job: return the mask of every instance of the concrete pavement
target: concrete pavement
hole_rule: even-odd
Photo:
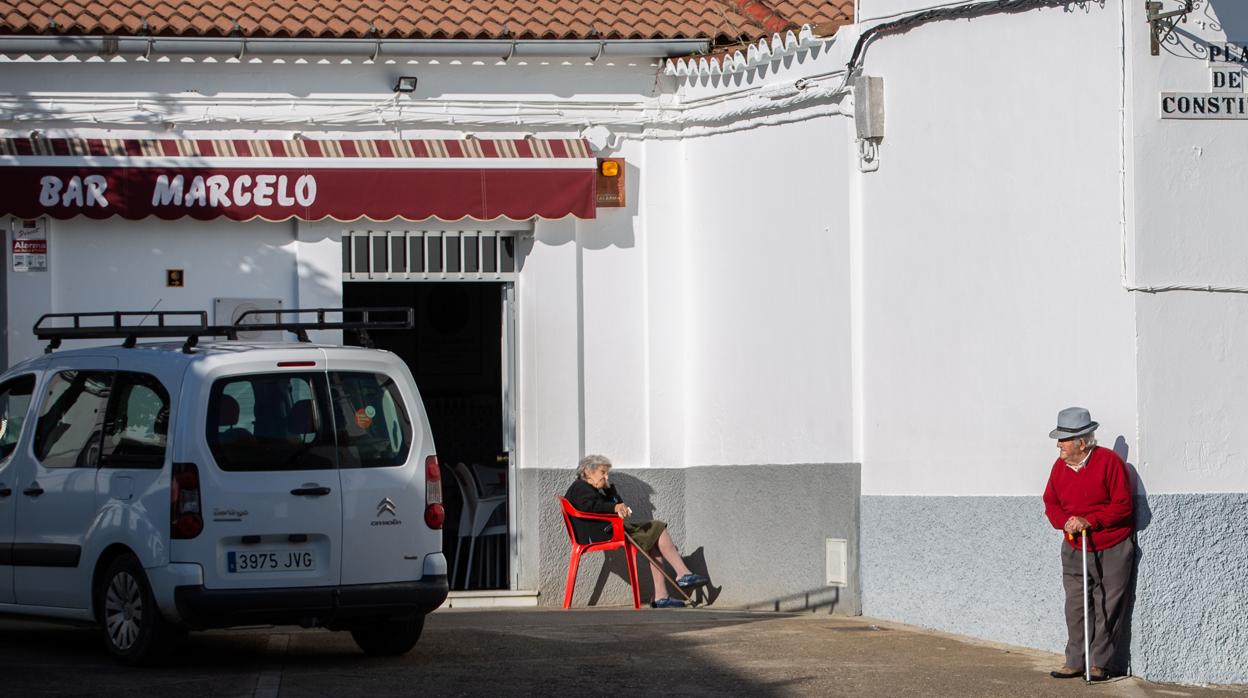
[[[1053,654],[983,643],[866,618],[715,610],[583,609],[571,610],[440,611],[429,617],[421,644],[404,658],[374,659],[360,654],[348,634],[289,628],[264,628],[194,634],[168,666],[136,670],[115,665],[105,653],[95,630],[11,620],[0,620],[0,685],[5,695],[160,696],[398,696],[402,695],[821,696],[1126,696],[1209,696],[1248,695],[1248,688],[1204,688],[1150,684],[1133,678],[1092,685],[1048,678],[1047,671],[1061,661]]]

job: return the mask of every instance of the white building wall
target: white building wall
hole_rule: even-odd
[[[1239,292],[1172,291],[1138,295],[1140,326],[1141,455],[1140,474],[1148,493],[1248,492],[1248,433],[1241,427],[1248,419],[1248,403],[1242,396],[1248,381],[1248,271],[1242,261],[1248,257],[1248,238],[1243,233],[1242,213],[1244,154],[1248,149],[1248,121],[1161,119],[1161,93],[1211,93],[1212,85],[1208,47],[1248,37],[1248,7],[1235,2],[1200,2],[1188,20],[1155,57],[1150,55],[1144,8],[1131,6],[1132,173],[1131,204],[1127,213],[1134,233],[1129,258],[1130,283],[1144,288],[1176,284],[1230,288]]]
[[[1056,451],[1048,434],[1061,407],[1084,405],[1102,425],[1098,438],[1107,446],[1136,450],[1135,337],[1133,298],[1120,285],[1120,182],[1121,64],[1119,8],[1110,2],[1067,11],[1063,6],[931,23],[879,38],[866,49],[863,73],[884,79],[885,123],[877,172],[860,174],[861,230],[862,538],[863,613],[997,641],[1060,651],[1066,643],[1058,555],[1062,539],[1044,517],[1041,497]],[[864,0],[864,16],[876,14]]]
[[[643,164],[646,170],[638,190],[641,225],[644,236],[644,277],[642,291],[648,320],[646,327],[646,366],[648,463],[653,467],[677,468],[686,465],[687,422],[689,407],[687,359],[690,327],[688,312],[689,256],[689,223],[692,213],[685,200],[690,178],[678,175],[686,171],[686,148],[684,142],[669,140],[648,140],[644,146]]]
[[[848,148],[846,119],[825,118],[788,125],[762,128],[689,140],[686,146],[686,194],[691,213],[687,233],[688,344],[687,349],[687,459],[690,464],[821,463],[852,461],[849,308],[848,210],[845,162]]]
[[[342,269],[343,252],[341,241],[343,232],[351,226],[336,221],[329,220],[318,222],[292,221],[296,231],[295,258],[297,278],[297,287],[293,307],[304,308],[338,308],[343,306]],[[309,339],[314,342],[339,343],[343,342],[343,334],[340,330],[309,332]]]
[[[642,174],[668,180],[664,172],[650,172],[641,143],[628,140],[617,155],[626,159],[626,207],[599,209],[593,221],[577,221],[576,228],[581,294],[580,340],[584,374],[584,451],[592,453],[610,453],[614,462],[626,468],[649,464],[648,378],[649,322],[645,247],[650,231],[642,226],[640,210],[646,201],[639,195]]]
[[[1128,5],[1130,140],[1126,214],[1129,224],[1127,283],[1143,289],[1183,286],[1188,289],[1137,293],[1141,449],[1138,466],[1141,488],[1150,495],[1137,517],[1142,551],[1136,599],[1146,599],[1135,615],[1136,636],[1170,636],[1184,639],[1168,643],[1133,643],[1135,666],[1146,675],[1179,681],[1248,682],[1248,640],[1242,631],[1248,603],[1241,584],[1248,571],[1248,439],[1242,426],[1248,414],[1243,394],[1248,381],[1248,276],[1241,263],[1248,251],[1239,214],[1248,122],[1222,119],[1204,120],[1162,119],[1161,94],[1213,92],[1211,65],[1233,68],[1242,81],[1243,64],[1210,63],[1210,49],[1248,36],[1248,9],[1243,3],[1211,0],[1194,3],[1194,11],[1154,56],[1150,55],[1144,8]],[[1176,599],[1174,588],[1201,589],[1193,600]],[[1225,95],[1244,98],[1242,87]]]
[[[885,130],[879,171],[861,175],[862,206],[864,493],[899,495],[1036,495],[1042,492],[1055,451],[1047,435],[1061,407],[1085,405],[1103,426],[1100,437],[1109,446],[1119,437],[1135,450],[1135,342],[1132,300],[1119,284],[1119,16],[1113,5],[1072,12],[1057,8],[922,25],[901,36],[883,36],[867,49],[864,74],[884,77]]]
[[[246,62],[169,59],[116,61],[40,60],[1,61],[7,108],[25,115],[11,135],[23,137],[36,128],[55,138],[71,127],[73,134],[112,137],[180,137],[287,138],[297,131],[307,138],[414,137],[416,132],[442,133],[431,137],[458,138],[468,134],[556,132],[575,135],[589,122],[630,124],[638,120],[643,109],[652,106],[659,60],[608,58],[600,61],[529,58],[524,60],[429,59],[377,64],[313,59],[280,61],[251,58]],[[418,88],[409,96],[397,96],[391,89],[400,75],[417,76]]]
[[[164,310],[205,310],[211,323],[214,297],[245,297],[280,298],[289,307],[297,296],[297,248],[294,223],[234,222],[222,219],[210,222],[106,219],[99,221],[79,219],[49,221],[49,272],[9,273],[9,354],[12,364],[43,351],[43,343],[36,341],[30,330],[40,314],[51,312],[94,312]],[[185,275],[183,288],[166,287],[167,269],[182,269]],[[74,347],[89,346],[87,342],[75,342]]]
[[[521,467],[548,468],[570,467],[581,454],[581,354],[578,333],[580,295],[577,263],[576,223],[569,220],[538,222],[531,248],[526,250],[517,287],[519,324],[517,334],[519,375],[518,442]]]
[[[1066,642],[1056,570],[1060,537],[1044,519],[1040,496],[1054,453],[1047,433],[1059,408],[1076,403],[1091,409],[1102,445],[1116,449],[1135,473],[1139,557],[1134,602],[1115,668],[1160,681],[1243,682],[1247,647],[1240,629],[1247,611],[1240,583],[1248,564],[1245,541],[1243,450],[1243,342],[1241,293],[1127,290],[1176,284],[1246,286],[1236,261],[1245,255],[1232,204],[1246,133],[1236,123],[1159,120],[1161,91],[1208,92],[1207,46],[1170,46],[1151,58],[1144,7],[1109,1],[932,23],[880,39],[867,50],[865,74],[885,77],[886,124],[879,172],[862,175],[863,574],[864,613],[1058,652]],[[1178,40],[1239,36],[1248,16],[1238,3],[1200,2]],[[863,1],[863,19],[893,12],[899,3]],[[1176,588],[1201,588],[1199,599],[1176,597]],[[949,549],[966,550],[968,562],[951,564]]]

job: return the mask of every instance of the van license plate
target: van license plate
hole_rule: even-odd
[[[227,569],[229,573],[266,572],[299,571],[313,570],[316,566],[314,552],[307,550],[267,550],[263,551],[227,551]]]

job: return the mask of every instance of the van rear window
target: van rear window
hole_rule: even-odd
[[[327,412],[325,378],[324,373],[280,373],[239,376],[218,380],[214,384],[210,395],[207,437],[209,446],[219,467],[227,471],[264,471],[332,469],[336,463],[334,438]]]
[[[334,414],[338,429],[339,463],[341,468],[367,468],[400,466],[406,462],[412,439],[412,425],[400,392],[392,379],[382,374],[349,372],[331,372],[329,377],[334,408]]]
[[[382,374],[357,372],[299,373],[252,374],[216,380],[210,392],[207,439],[217,465],[224,471],[265,471],[392,467],[406,464],[413,437],[412,422],[394,380]]]

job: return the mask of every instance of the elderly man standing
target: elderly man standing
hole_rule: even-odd
[[[1068,638],[1064,666],[1050,673],[1055,678],[1073,678],[1084,675],[1084,618],[1081,535],[1087,531],[1089,612],[1090,676],[1093,681],[1106,679],[1120,629],[1135,556],[1132,486],[1124,462],[1111,450],[1097,446],[1095,435],[1098,426],[1085,408],[1071,407],[1060,411],[1056,428],[1049,435],[1057,440],[1059,456],[1053,465],[1043,497],[1047,517],[1054,527],[1067,533],[1061,552]]]

